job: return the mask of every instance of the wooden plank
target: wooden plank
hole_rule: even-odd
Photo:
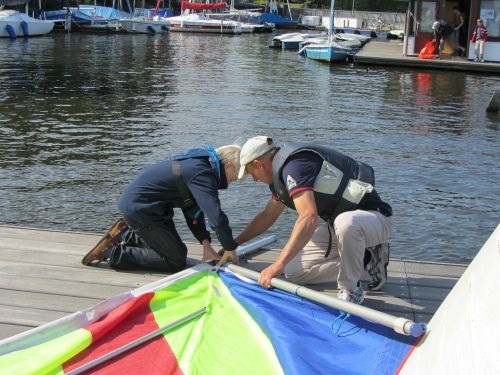
[[[413,274],[409,274],[407,278],[408,285],[412,286],[433,287],[437,287],[445,289],[452,289],[454,285],[455,285],[459,278],[454,278],[434,276],[428,277],[430,276],[419,275]]]
[[[88,282],[84,283],[71,280],[61,280],[45,279],[21,276],[7,276],[9,277],[0,276],[0,284],[2,288],[14,291],[24,291],[36,293],[55,294],[55,295],[81,297],[102,299],[106,299],[116,295],[130,290],[129,286],[117,286],[93,282]]]
[[[0,300],[3,306],[21,307],[31,309],[31,308],[45,310],[72,313],[76,311],[89,308],[102,301],[102,299],[95,298],[79,297],[67,296],[52,294],[37,293],[14,290],[0,289]]]
[[[10,337],[26,331],[30,329],[36,327],[21,325],[8,324],[0,323],[0,339],[2,339]]]
[[[5,275],[22,276],[29,275],[35,278],[68,281],[89,282],[94,283],[128,287],[129,288],[136,288],[159,279],[166,275],[152,274],[137,271],[121,272],[105,268],[91,267],[77,266],[72,268],[66,267],[16,262],[7,262],[0,259],[0,275]]]
[[[96,268],[104,268],[109,269],[106,262],[103,262],[97,267],[94,262],[92,266],[84,266],[81,264],[81,260],[84,254],[65,254],[61,255],[60,253],[48,252],[41,250],[33,250],[19,249],[19,250],[7,248],[0,248],[0,261],[44,265],[50,265],[64,267],[91,269]],[[198,255],[195,251],[190,251],[189,264],[194,265],[200,263],[201,259],[201,251]],[[163,275],[163,273],[156,273],[159,275]]]
[[[36,327],[41,325],[63,317],[69,315],[67,312],[61,312],[57,311],[40,309],[11,306],[4,306],[0,305],[0,324],[7,324],[31,327]],[[0,336],[4,333],[0,332]]]
[[[408,262],[406,265],[406,270],[407,274],[413,274],[433,276],[442,277],[459,278],[463,273],[467,267],[466,265],[450,264],[437,263],[427,262]]]
[[[451,289],[431,287],[413,286],[409,288],[410,292],[409,292],[411,299],[416,299],[421,300],[425,299],[427,301],[443,301],[449,293]]]

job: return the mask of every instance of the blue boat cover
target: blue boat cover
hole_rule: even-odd
[[[255,17],[250,17],[252,18],[252,22],[261,23],[273,23],[277,26],[297,25],[297,22],[280,16],[274,13],[263,13],[259,16]]]

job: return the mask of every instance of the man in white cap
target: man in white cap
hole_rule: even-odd
[[[381,289],[386,280],[389,255],[388,240],[393,224],[391,207],[381,200],[374,188],[374,173],[372,168],[333,149],[315,144],[285,143],[281,148],[277,147],[269,137],[260,136],[249,139],[243,146],[240,155],[241,166],[238,177],[242,179],[248,173],[257,181],[268,184],[273,195],[265,207],[234,240],[241,244],[265,232],[277,219],[286,206],[297,211],[298,216],[289,239],[275,262],[261,272],[259,283],[265,287],[270,287],[271,278],[284,274],[290,281],[302,284],[310,284],[337,281],[339,289],[338,297],[357,304],[362,303],[364,298],[360,281],[366,266],[373,279],[368,286],[372,291]],[[320,218],[324,220],[321,225]]]

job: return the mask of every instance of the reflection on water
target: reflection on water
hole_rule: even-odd
[[[458,262],[470,261],[499,221],[498,115],[486,115],[485,110],[492,92],[499,84],[499,78],[485,75],[348,66],[331,66],[304,59],[295,53],[268,49],[269,34],[235,36],[172,34],[167,36],[89,35],[75,33],[70,35],[59,34],[24,40],[0,40],[0,190],[0,223],[51,229],[104,231],[118,213],[115,204],[121,190],[139,169],[189,147],[211,144],[217,146],[260,134],[266,134],[278,140],[320,141],[374,166],[380,195],[394,206],[397,221],[391,248],[393,257]],[[222,192],[223,205],[237,233],[270,196],[266,186],[247,181]],[[287,211],[271,231],[284,241],[293,224],[295,212]],[[193,240],[180,219],[179,226],[185,240]]]

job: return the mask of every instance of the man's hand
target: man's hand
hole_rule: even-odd
[[[217,263],[217,261],[219,261],[221,257],[213,248],[210,244],[207,246],[203,246],[202,262],[204,263],[213,264]]]
[[[235,250],[231,251],[225,250],[223,255],[222,257],[217,264],[218,267],[222,266],[229,262],[234,264],[239,265],[239,259],[237,255]]]
[[[266,288],[271,288],[271,279],[275,277],[280,276],[283,272],[284,267],[278,264],[274,263],[273,264],[264,269],[261,273],[258,281],[260,285]]]

